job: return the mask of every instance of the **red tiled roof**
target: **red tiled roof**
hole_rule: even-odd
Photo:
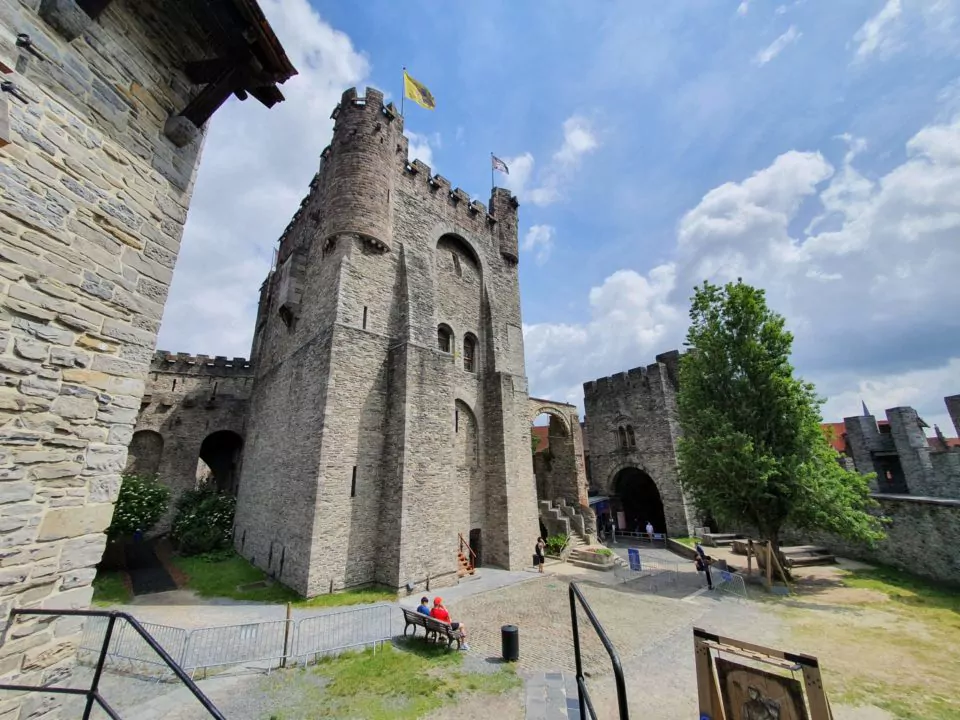
[[[538,441],[536,447],[536,452],[538,453],[546,450],[549,446],[549,426],[543,425],[545,426],[532,426],[531,429],[532,436],[537,437]]]

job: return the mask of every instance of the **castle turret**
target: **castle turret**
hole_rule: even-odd
[[[364,98],[358,97],[355,87],[344,92],[340,104],[334,112],[335,122],[332,144],[324,153],[325,207],[327,215],[322,224],[325,230],[324,240],[346,233],[354,233],[382,251],[390,251],[392,231],[391,193],[393,189],[395,160],[404,121],[389,108],[384,109],[382,92],[368,87]]]
[[[507,189],[501,188],[494,188],[490,199],[490,214],[497,220],[497,231],[499,239],[499,248],[501,255],[514,263],[518,263],[518,231],[517,227],[518,209],[519,204],[516,197]]]

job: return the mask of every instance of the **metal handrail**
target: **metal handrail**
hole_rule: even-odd
[[[578,622],[577,618],[576,605],[579,602],[596,633],[611,659],[617,691],[619,715],[620,720],[629,720],[629,713],[625,688],[625,684],[621,661],[613,645],[576,582],[570,582],[569,587],[569,595],[574,646],[579,708],[581,718],[586,718],[586,710],[589,710],[592,720],[598,720],[598,716],[594,708],[587,689],[582,667]]]
[[[108,623],[96,668],[89,689],[7,684],[0,684],[0,690],[65,694],[72,695],[85,695],[87,700],[81,720],[89,720],[95,702],[114,720],[123,720],[99,693],[99,683],[107,655],[115,624],[117,619],[125,620],[158,655],[167,665],[181,682],[189,689],[212,718],[219,720],[227,719],[184,671],[140,624],[135,618],[125,612],[111,611],[53,609],[33,609],[15,608],[10,611],[10,617],[19,616],[51,616],[104,617],[108,618]]]
[[[471,560],[471,564],[475,567],[476,563],[476,553],[472,549],[467,541],[463,537],[462,533],[458,533],[460,544],[460,551],[462,555],[464,545],[467,549]]]

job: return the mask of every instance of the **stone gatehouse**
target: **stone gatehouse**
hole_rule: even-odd
[[[656,363],[584,383],[584,396],[593,506],[601,524],[613,518],[619,528],[633,531],[651,522],[655,531],[678,536],[691,534],[695,521],[694,509],[683,496],[679,483],[675,445],[680,432],[676,401],[680,352],[675,350],[656,356]]]

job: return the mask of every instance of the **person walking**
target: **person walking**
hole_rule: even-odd
[[[545,560],[544,553],[546,543],[542,537],[538,537],[535,548],[534,557],[535,564],[538,568],[538,573],[543,573]]]
[[[695,557],[694,561],[697,571],[705,573],[708,589],[712,591],[713,587],[710,566],[710,559],[704,555],[698,553]]]
[[[646,532],[650,539],[652,539],[654,531],[654,527],[650,521],[648,520],[647,524],[646,525]]]

